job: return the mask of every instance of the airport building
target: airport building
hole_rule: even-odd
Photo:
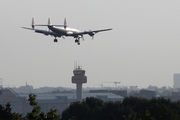
[[[63,110],[67,108],[70,103],[77,101],[77,97],[75,93],[36,93],[36,100],[41,108],[41,112],[42,111],[46,113],[51,109],[57,109],[57,113],[60,114],[64,111]],[[29,99],[29,94],[27,93],[20,93],[18,94],[11,89],[9,88],[4,88],[0,90],[0,104],[3,105],[8,104],[6,103],[10,102],[12,108],[12,112],[14,112],[22,114],[22,116],[26,116],[27,114],[28,111],[29,113],[32,109],[32,108],[29,104],[28,97]],[[95,97],[103,100],[104,101],[116,101],[123,100],[123,97],[112,93],[91,93],[87,92],[89,93],[84,93],[83,98],[84,99],[87,97]]]
[[[9,101],[10,103],[12,108],[12,112],[19,113],[23,115],[21,116],[26,116],[28,112],[29,112],[33,109],[32,108],[29,104],[28,98],[30,93],[36,95],[36,100],[41,108],[41,111],[45,113],[49,112],[50,109],[56,109],[58,114],[60,114],[67,108],[70,103],[77,101],[82,101],[82,99],[86,99],[88,97],[93,97],[98,98],[104,101],[120,101],[124,99],[125,98],[116,93],[105,91],[103,93],[99,91],[93,92],[87,92],[83,93],[82,86],[82,84],[87,82],[87,78],[85,75],[85,70],[82,70],[82,68],[78,66],[77,68],[76,66],[73,72],[74,76],[72,76],[71,80],[73,81],[71,82],[76,84],[76,92],[72,92],[66,93],[68,92],[62,93],[63,92],[51,93],[32,93],[33,87],[26,84],[26,86],[22,86],[20,87],[21,93],[16,93],[13,89],[9,88],[1,88],[0,91],[0,104],[2,105],[6,105]]]
[[[174,78],[174,83],[173,88],[175,89],[180,88],[180,73],[176,73],[175,75],[174,73],[173,80]]]

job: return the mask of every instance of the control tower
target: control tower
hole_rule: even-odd
[[[85,70],[81,70],[83,69],[79,66],[75,67],[75,68],[73,72],[74,76],[72,76],[72,83],[75,83],[76,85],[76,92],[77,100],[80,101],[82,100],[82,85],[83,83],[87,83],[87,77],[85,75]]]

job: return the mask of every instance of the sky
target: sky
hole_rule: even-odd
[[[138,86],[138,88],[145,88],[150,85],[159,86],[168,86],[173,87],[173,73],[180,73],[180,6],[180,0],[97,0],[75,0],[77,1],[64,0],[2,0],[0,6],[0,12],[1,16],[0,23],[0,76],[3,80],[3,86],[15,87],[24,86],[26,82],[30,85],[34,85],[34,88],[46,86],[52,87],[56,87],[60,86],[65,87],[75,87],[75,84],[71,84],[71,78],[73,75],[74,65],[74,61],[79,61],[79,65],[86,71],[87,83],[82,85],[85,87],[99,87],[99,83],[105,86],[114,86],[114,82],[121,82],[120,86]],[[65,39],[59,38],[58,44],[53,42],[53,37],[35,33],[32,31],[22,29],[21,26],[31,27],[31,20],[33,16],[35,19],[35,23],[42,24],[46,24],[49,17],[51,18],[51,24],[63,24],[64,17],[65,19],[66,17],[68,26],[80,29],[81,30],[95,30],[109,28],[113,28],[113,30],[96,34],[93,39],[89,36],[84,36],[85,41],[81,41],[81,45],[75,44],[74,39],[75,38],[67,37]],[[46,30],[46,27],[37,27]]]

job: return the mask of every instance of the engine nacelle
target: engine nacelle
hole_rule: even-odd
[[[95,35],[95,34],[96,33],[92,32],[88,34],[91,36],[91,37]]]

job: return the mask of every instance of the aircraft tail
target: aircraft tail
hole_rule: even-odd
[[[67,22],[65,17],[64,22],[64,27],[66,30],[67,26]]]
[[[34,30],[35,27],[34,16],[32,19],[32,24],[31,25]]]
[[[64,26],[66,28],[67,27],[66,22],[66,21],[65,19],[64,25],[56,25],[52,25],[51,22],[50,18],[48,18],[48,23],[46,24],[35,24],[35,21],[33,16],[31,25],[34,30],[35,26],[60,26],[63,27]]]
[[[48,20],[48,25],[51,25],[51,21],[49,17]]]

